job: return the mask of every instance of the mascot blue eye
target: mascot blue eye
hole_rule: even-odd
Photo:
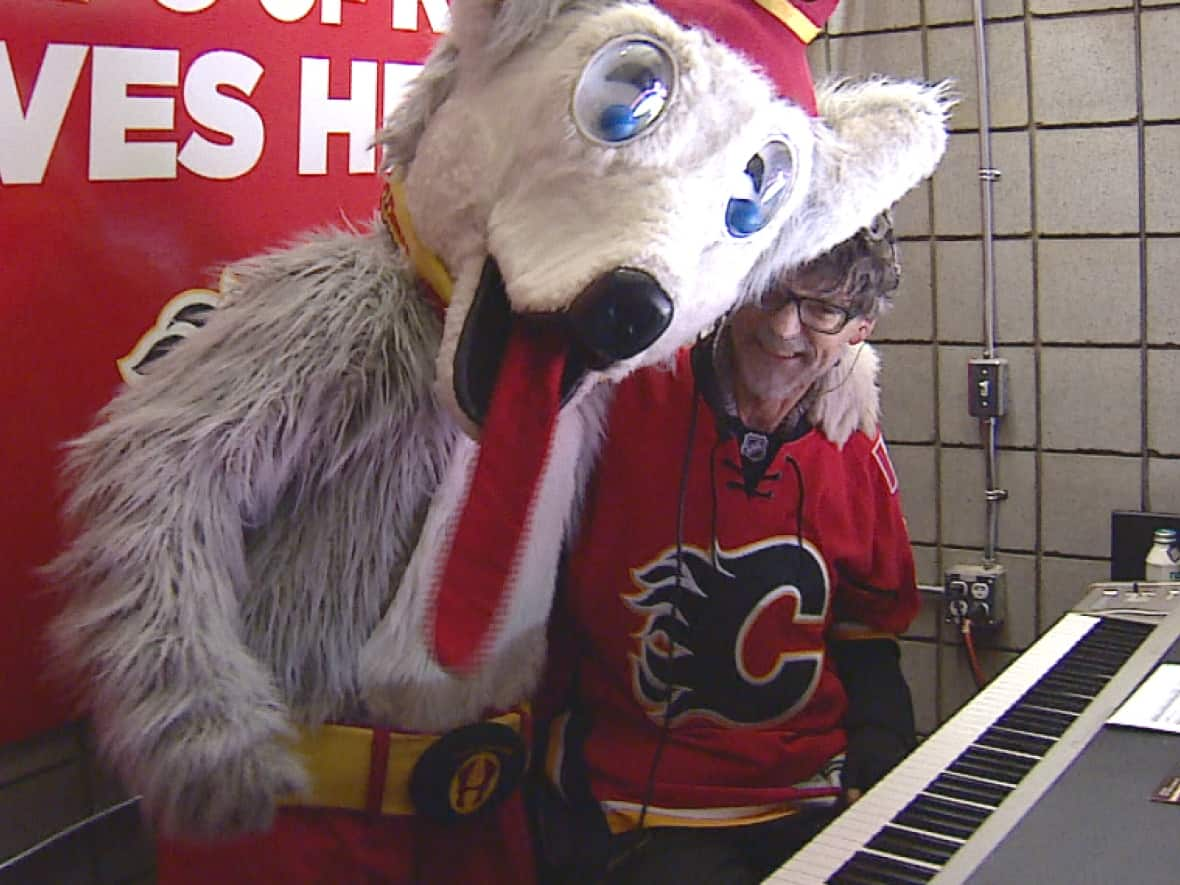
[[[599,122],[599,131],[603,139],[610,142],[619,142],[627,140],[635,134],[640,125],[640,119],[630,106],[619,104],[605,106],[600,115]]]
[[[794,150],[789,143],[781,139],[774,139],[765,143],[761,149],[749,159],[726,209],[726,227],[732,235],[739,238],[750,236],[763,228],[783,205],[794,188],[796,167]]]
[[[591,140],[611,145],[622,144],[651,129],[668,105],[676,81],[676,67],[671,52],[650,37],[627,36],[609,41],[596,52],[584,69],[575,90],[573,101],[573,117],[580,131]]]
[[[751,235],[764,227],[766,222],[759,204],[752,200],[734,198],[729,201],[726,212],[726,220],[727,226],[731,233],[739,237],[743,237]]]

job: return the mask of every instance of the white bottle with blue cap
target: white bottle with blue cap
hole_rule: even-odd
[[[1145,562],[1145,581],[1180,581],[1180,548],[1177,544],[1177,531],[1172,528],[1161,528],[1154,531],[1153,544],[1148,552]]]

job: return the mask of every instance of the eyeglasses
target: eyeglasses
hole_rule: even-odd
[[[760,309],[768,313],[777,312],[792,303],[796,306],[797,317],[801,325],[813,331],[825,334],[838,334],[859,313],[823,299],[801,296],[786,287],[764,295],[757,303]]]

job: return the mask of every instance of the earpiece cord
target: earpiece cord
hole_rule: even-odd
[[[796,570],[797,578],[802,575],[803,565],[803,548],[802,544],[804,529],[804,502],[805,488],[801,469],[797,461],[789,454],[785,454],[784,459],[792,468],[797,481],[798,493],[796,508]]]
[[[683,588],[682,582],[684,531],[684,526],[687,492],[699,410],[700,394],[694,382],[693,401],[678,493],[676,536],[677,564],[673,602],[673,617],[679,619],[679,603]],[[646,816],[653,797],[656,773],[670,731],[671,703],[674,686],[670,681],[665,687],[664,712],[660,735],[649,770],[647,784],[636,829],[644,829]],[[675,638],[669,637],[669,656],[674,659],[676,648]]]
[[[719,436],[710,454],[710,482],[711,504],[711,544],[710,557],[714,571],[719,571],[719,566],[717,553],[718,549],[718,535],[717,531],[718,511],[718,504],[716,474],[716,463],[718,451],[725,441],[724,437]]]
[[[820,391],[818,397],[820,398],[841,388],[851,377],[858,361],[864,349],[863,343],[856,346],[856,353],[852,362],[848,369],[844,374],[840,381],[831,387]],[[837,368],[834,365],[833,369]]]

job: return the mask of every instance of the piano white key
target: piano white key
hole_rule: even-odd
[[[936,873],[938,870],[938,866],[927,861],[905,855],[895,854],[883,849],[877,848],[865,850],[865,853],[871,856],[886,858],[914,866],[920,869],[927,870]]]
[[[825,866],[818,867],[804,861],[798,864],[793,864],[789,870],[781,869],[773,874],[771,878],[765,881],[776,883],[780,885],[815,885],[823,880],[826,876],[830,875]]]
[[[875,832],[875,828],[871,834],[866,828],[858,833],[847,832],[834,837],[831,841],[826,840],[823,848],[845,849],[849,847],[855,847],[859,848],[865,840],[870,839]]]
[[[827,841],[818,847],[813,853],[816,858],[825,858],[830,861],[842,862],[848,855],[844,853],[847,848],[854,845],[856,850],[860,849],[861,845],[845,839],[842,844],[835,844]]]
[[[888,825],[897,829],[918,837],[927,836],[935,836],[939,839],[949,842],[957,843],[961,845],[965,840],[956,836],[945,834],[934,834],[911,825],[902,824],[895,821],[888,821]]]

